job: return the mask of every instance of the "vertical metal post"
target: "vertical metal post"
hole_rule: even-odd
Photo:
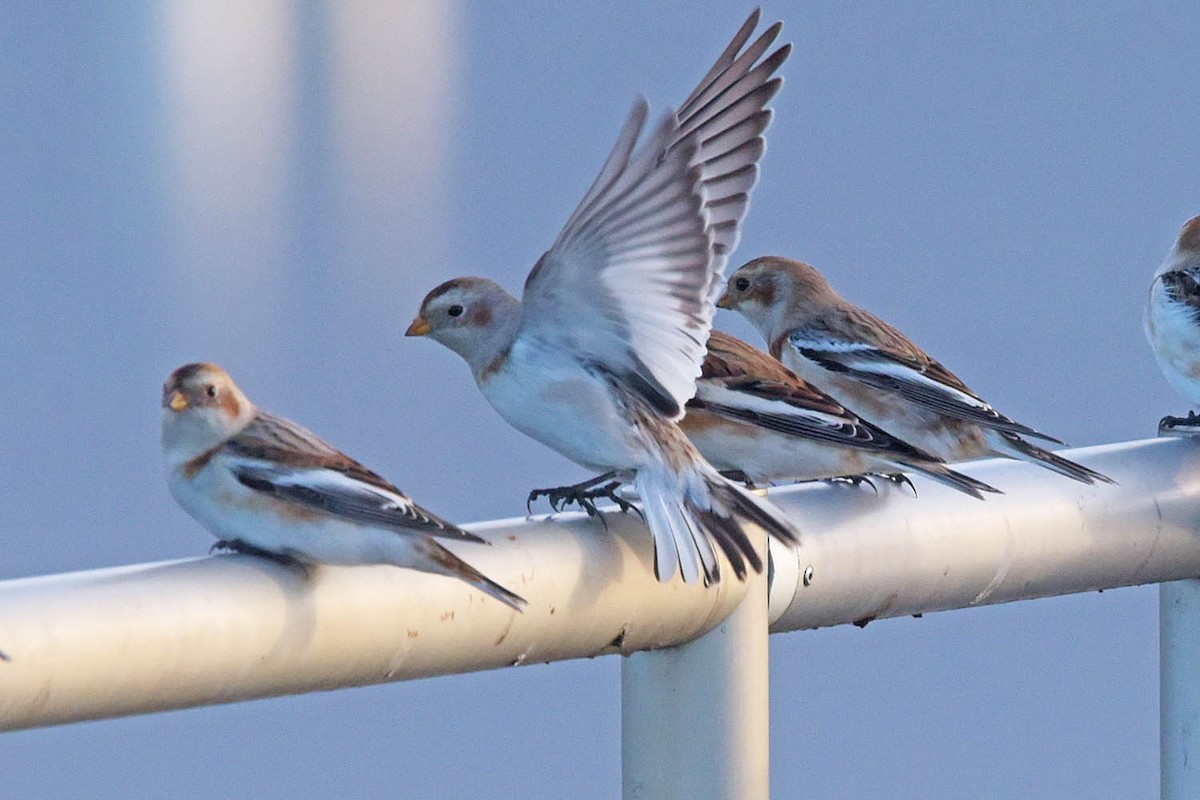
[[[1200,580],[1191,579],[1160,584],[1160,789],[1162,800],[1183,800],[1200,797]]]
[[[625,800],[677,798],[681,800],[736,798],[743,800],[769,800],[768,584],[765,574],[750,578],[747,594],[736,610],[721,624],[695,641],[673,648],[634,653],[622,661],[622,787]]]

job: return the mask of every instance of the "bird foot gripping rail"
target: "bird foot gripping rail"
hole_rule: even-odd
[[[1197,741],[1186,721],[1200,714],[1200,583],[1183,580],[1200,576],[1200,440],[1184,436],[1072,450],[1068,456],[1114,477],[1119,484],[1087,486],[1016,461],[972,463],[971,473],[1006,491],[983,502],[917,477],[917,493],[880,481],[877,495],[869,487],[817,484],[772,489],[768,497],[801,526],[802,542],[793,550],[771,542],[769,575],[743,583],[729,579],[712,588],[654,579],[650,538],[636,515],[608,515],[608,528],[581,515],[489,522],[467,527],[496,546],[472,550],[478,567],[530,600],[524,614],[514,612],[459,581],[387,566],[301,569],[247,556],[219,556],[0,582],[0,645],[10,660],[0,663],[0,728],[14,729],[612,653],[624,653],[622,696],[626,797],[654,796],[661,785],[701,787],[694,796],[766,797],[766,634],[1132,585],[1176,581],[1162,588],[1162,727],[1164,796],[1200,796],[1200,773],[1183,756]],[[691,735],[716,728],[711,741]],[[692,725],[701,709],[708,723]]]

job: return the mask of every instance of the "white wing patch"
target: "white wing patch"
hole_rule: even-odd
[[[842,374],[865,385],[897,394],[904,399],[948,416],[968,421],[1009,433],[1033,436],[1056,442],[1060,441],[1006,417],[980,398],[934,378],[927,373],[895,358],[886,352],[868,344],[834,340],[824,336],[814,340],[800,331],[788,336],[789,344],[798,356],[832,372]]]
[[[448,524],[427,512],[404,495],[364,482],[337,470],[317,467],[288,467],[272,462],[229,455],[224,462],[238,481],[249,488],[269,494],[279,499],[350,522],[388,528],[402,532],[419,532],[431,535],[473,541],[483,541],[474,535]]]
[[[854,420],[799,406],[782,400],[773,400],[760,396],[727,388],[707,381],[700,381],[698,385],[696,398],[705,402],[727,408],[741,410],[754,414],[796,420],[797,425],[812,426],[838,430],[847,425],[854,424]]]

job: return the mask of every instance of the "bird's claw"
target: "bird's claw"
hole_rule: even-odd
[[[1188,436],[1200,433],[1200,416],[1193,410],[1189,410],[1187,417],[1165,416],[1159,422],[1158,431],[1159,435],[1169,435]]]
[[[726,479],[734,482],[743,484],[748,489],[754,489],[759,488],[755,483],[743,470],[734,469],[718,471]]]
[[[644,518],[640,509],[634,504],[617,494],[617,490],[621,485],[621,481],[613,480],[600,486],[593,486],[586,483],[562,487],[532,490],[527,499],[527,509],[531,508],[533,502],[542,497],[546,497],[549,504],[556,513],[561,513],[568,505],[575,504],[590,517],[598,517],[607,529],[607,521],[594,502],[598,499],[607,499],[616,505],[620,512],[625,513],[633,511]]]
[[[912,492],[915,498],[917,496],[917,491],[915,486],[909,477],[904,473],[884,473],[883,477],[897,486],[907,486]]]
[[[869,485],[877,496],[878,494],[878,488],[868,475],[864,474],[839,476],[826,479],[828,483],[836,485],[841,484],[858,487],[864,484]]]
[[[286,566],[303,565],[299,560],[285,554],[259,548],[239,540],[230,540],[220,539],[210,547],[209,554],[221,552],[255,556],[267,559]]]

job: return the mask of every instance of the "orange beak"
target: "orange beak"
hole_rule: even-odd
[[[717,308],[727,309],[731,308],[733,304],[732,299],[728,290],[726,290],[717,301],[716,304]]]
[[[180,391],[174,389],[165,402],[166,406],[175,412],[180,412],[188,407],[188,401]]]
[[[431,326],[424,317],[418,314],[412,322],[405,332],[405,336],[411,337],[416,336],[426,336],[431,330]]]

